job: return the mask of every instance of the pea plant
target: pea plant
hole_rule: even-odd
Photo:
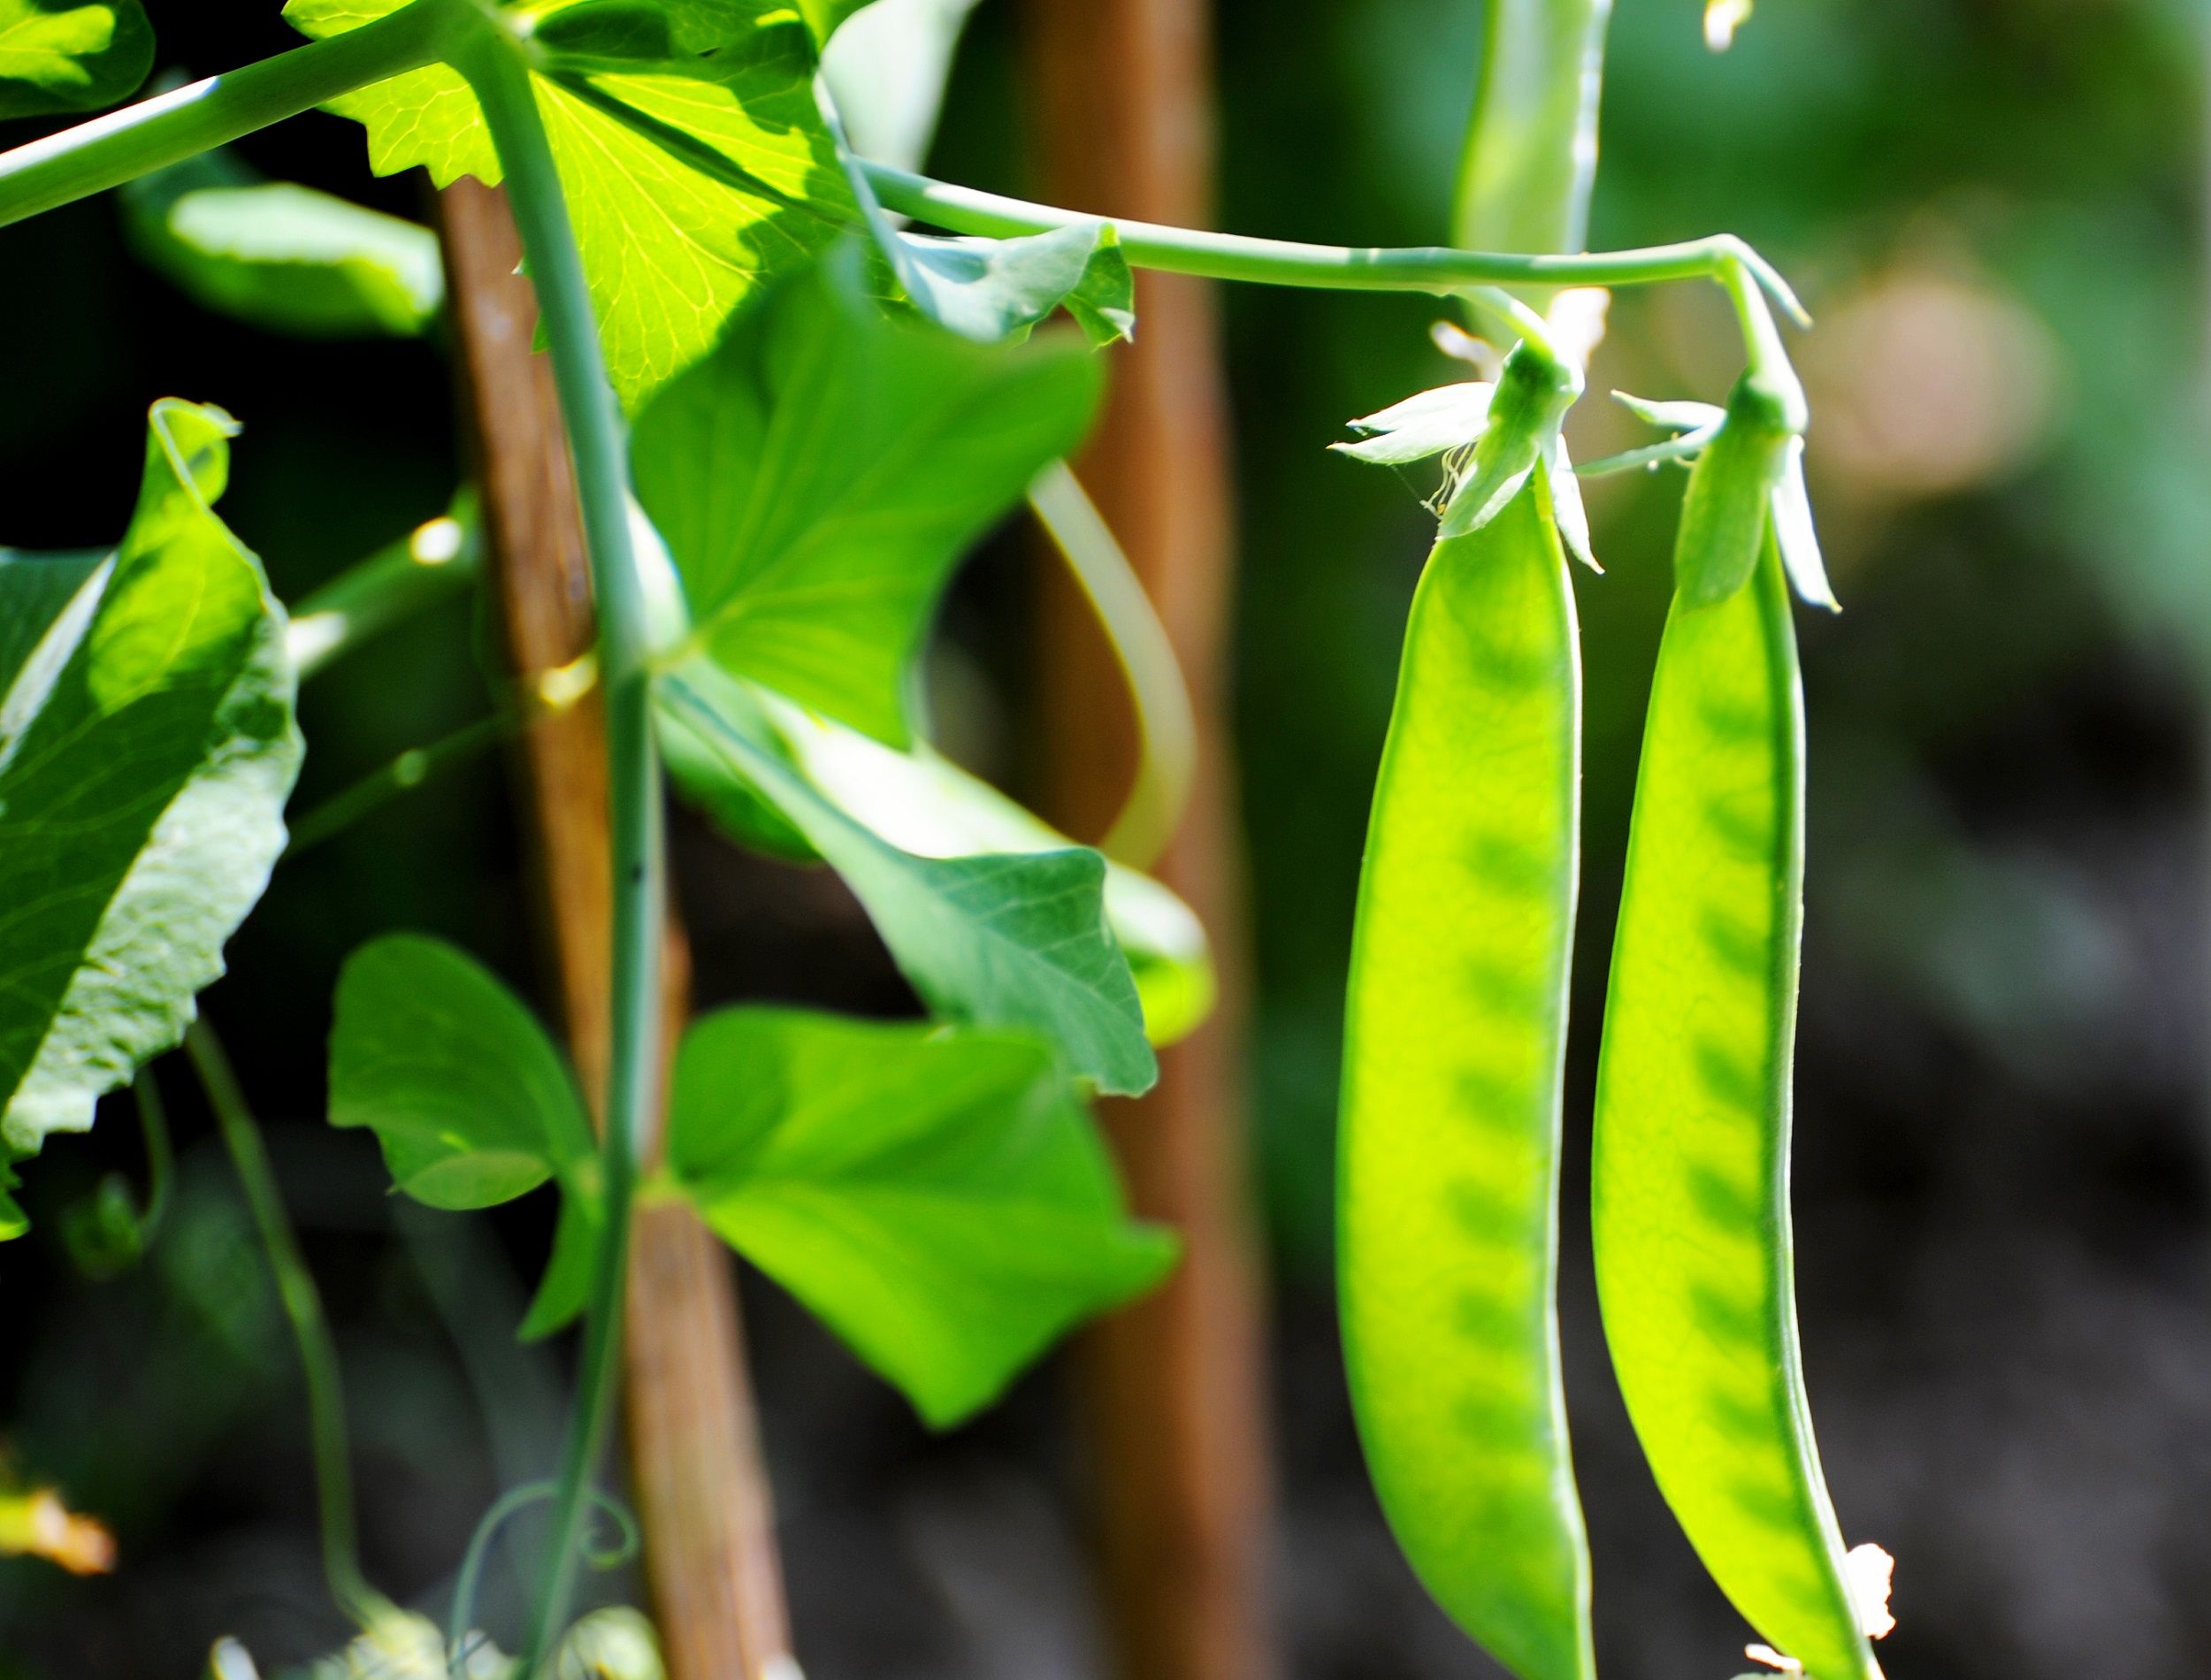
[[[639,1618],[572,1613],[595,1512],[616,1378],[631,1217],[643,1202],[677,1199],[808,1307],[936,1425],[971,1416],[1072,1324],[1144,1292],[1174,1264],[1173,1236],[1129,1218],[1086,1100],[1147,1088],[1160,1045],[1204,1017],[1212,989],[1203,937],[1184,905],[1140,871],[1172,830],[1187,769],[1172,665],[1067,468],[1099,399],[1102,347],[1136,331],[1131,271],[1454,299],[1487,339],[1442,331],[1479,373],[1356,420],[1347,455],[1396,466],[1441,459],[1437,538],[1415,598],[1365,865],[1350,991],[1341,1183],[1343,1343],[1373,1478],[1403,1547],[1439,1601],[1523,1680],[1593,1674],[1588,1562],[1566,1437],[1554,1302],[1567,971],[1578,888],[1580,676],[1570,560],[1593,565],[1580,475],[1686,466],[1673,603],[1653,688],[1604,1030],[1595,1128],[1595,1252],[1608,1342],[1653,1471],[1712,1575],[1790,1672],[1872,1680],[1873,1550],[1846,1554],[1814,1450],[1795,1343],[1786,1172],[1802,861],[1802,729],[1789,593],[1831,607],[1803,487],[1804,402],[1773,314],[1803,317],[1779,276],[1733,237],[1582,255],[1607,0],[1496,0],[1450,245],[1396,250],[1294,243],[1081,215],[933,179],[857,155],[818,67],[853,0],[287,0],[305,46],[90,118],[0,156],[0,225],[120,187],[149,256],[218,306],[309,322],[350,311],[418,326],[436,306],[418,248],[363,211],[243,176],[221,147],[317,106],[361,124],[373,169],[505,184],[538,299],[587,539],[599,639],[588,661],[288,827],[298,683],[471,572],[471,505],[287,611],[218,512],[237,423],[205,401],[154,405],[138,509],[119,544],[63,555],[0,552],[0,891],[9,907],[0,1014],[1,1158],[19,1165],[133,1084],[154,1169],[168,1151],[151,1063],[180,1042],[204,1087],[280,1281],[307,1371],[331,1590],[363,1637],[328,1672],[650,1674],[656,1661]],[[589,699],[605,712],[610,785],[613,1038],[604,1090],[588,1092],[532,1010],[466,952],[395,928],[346,962],[333,1006],[330,1122],[373,1135],[399,1190],[434,1209],[483,1210],[553,1186],[559,1218],[524,1336],[583,1323],[571,1426],[555,1478],[500,1500],[463,1558],[448,1626],[395,1610],[355,1561],[335,1359],[237,1075],[194,1004],[284,856],[544,710]],[[1119,646],[1151,752],[1104,851],[1074,844],[931,746],[914,663],[959,557],[1025,494],[1067,549]],[[661,1126],[666,786],[738,845],[835,870],[864,907],[927,1014],[898,1023],[740,1004],[684,1027]],[[1624,398],[1661,440],[1577,469],[1561,436],[1602,326],[1602,287],[1715,284],[1740,325],[1745,365],[1724,406]],[[0,0],[0,117],[78,115],[133,95],[154,54],[139,0]],[[552,1513],[519,1656],[503,1657],[476,1626],[475,1589],[500,1522],[534,1500]],[[117,1191],[88,1215],[111,1251],[147,1240],[159,1211]]]

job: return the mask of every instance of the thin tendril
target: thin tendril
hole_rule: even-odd
[[[524,1485],[506,1493],[486,1511],[471,1537],[456,1579],[448,1635],[448,1667],[449,1680],[467,1680],[466,1664],[485,1637],[472,1629],[482,1575],[499,1529],[531,1504],[549,1501],[561,1492],[561,1483],[549,1479]],[[639,1554],[642,1540],[635,1518],[624,1504],[594,1487],[589,1493],[593,1507],[614,1518],[618,1536],[614,1546],[595,1547],[587,1541],[580,1548],[585,1562],[597,1570],[619,1568]]]

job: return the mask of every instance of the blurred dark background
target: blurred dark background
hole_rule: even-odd
[[[1704,51],[1692,0],[1619,0],[1593,241],[1618,247],[1732,228],[1783,264],[1821,322],[1801,352],[1815,410],[1814,491],[1844,615],[1802,622],[1811,727],[1811,858],[1795,1178],[1803,1333],[1826,1468],[1849,1536],[1898,1554],[1892,1676],[2180,1680],[2211,1665],[2211,1094],[2207,1094],[2205,714],[2211,690],[2211,445],[2202,355],[2205,16],[2184,0],[1768,0],[1725,57]],[[1297,1680],[1493,1673],[1425,1602],[1380,1526],[1349,1432],[1328,1294],[1329,1176],[1341,985],[1366,802],[1427,527],[1418,485],[1322,454],[1343,419],[1453,376],[1427,343],[1427,302],[1241,289],[1226,298],[1242,500],[1237,703],[1259,969],[1253,1157],[1274,1267],[1281,1626]],[[115,1282],[80,1279],[58,1241],[63,1210],[111,1169],[140,1170],[127,1115],[50,1146],[27,1176],[34,1234],[0,1251],[0,1434],[10,1464],[115,1526],[123,1567],[81,1583],[33,1560],[0,1560],[0,1676],[181,1680],[220,1631],[241,1634],[272,1669],[343,1637],[317,1583],[303,1421],[287,1343],[206,1116],[172,1077],[183,1160],[179,1205],[148,1263]],[[437,1608],[464,1536],[498,1487],[539,1472],[562,1417],[561,1357],[510,1340],[547,1210],[478,1220],[420,1213],[389,1199],[372,1147],[319,1124],[329,982],[352,944],[390,926],[445,932],[528,985],[534,951],[508,786],[495,771],[445,780],[283,870],[209,1002],[252,1091],[341,1335],[372,1577]],[[444,506],[459,474],[448,370],[435,343],[299,346],[202,313],[131,258],[106,201],[0,232],[0,542],[47,548],[112,541],[135,494],[146,403],[165,393],[223,403],[246,424],[224,510],[290,599]],[[814,1680],[1088,1680],[1103,1673],[1084,1578],[1080,1475],[1049,1366],[978,1424],[936,1439],[783,1299],[753,1281],[746,1295],[802,1657]],[[1406,244],[1440,237],[1478,49],[1473,0],[1223,0],[1218,30],[1224,225],[1290,237]],[[1619,1680],[1718,1680],[1745,1635],[1674,1530],[1633,1446],[1597,1336],[1576,1156],[1569,1166],[1565,1341],[1605,1672]],[[1664,605],[1677,479],[1634,477],[1592,492],[1603,579],[1580,579],[1588,689],[1587,879],[1571,1111],[1582,1125],[1641,713]],[[687,829],[677,843],[704,1004],[751,996],[895,1011],[901,990],[835,884],[747,862]],[[460,605],[340,666],[306,697],[304,806],[485,709],[479,629]],[[1018,787],[1031,767],[1021,635],[1036,559],[1007,538],[977,556],[949,608],[940,686],[961,752]],[[1676,287],[1620,299],[1590,387],[1717,398],[1736,365],[1719,301]],[[934,166],[950,178],[1022,190],[1018,13],[983,0],[960,59]],[[421,184],[366,178],[357,129],[316,115],[242,147],[258,168],[420,217]],[[283,48],[274,0],[223,8],[150,0],[164,65],[206,72]],[[1596,400],[1576,417],[1584,454],[1629,435]]]

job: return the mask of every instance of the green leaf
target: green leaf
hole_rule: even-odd
[[[90,111],[118,103],[137,89],[151,69],[154,38],[139,0],[0,0],[0,119]]]
[[[907,741],[907,676],[952,566],[971,543],[1015,504],[1039,468],[1072,449],[1086,431],[1102,388],[1099,364],[1071,337],[1041,338],[1027,345],[975,345],[887,315],[864,294],[859,247],[849,245],[746,313],[712,358],[669,387],[639,419],[631,454],[639,495],[678,566],[694,625],[692,642],[724,667],[897,745]]]
[[[544,1334],[573,1317],[586,1294],[598,1223],[596,1156],[586,1112],[565,1059],[535,1017],[502,983],[466,954],[440,940],[405,933],[379,938],[354,952],[340,972],[330,1050],[331,1124],[373,1131],[397,1187],[430,1207],[469,1210],[503,1203],[557,1178],[564,1200],[552,1260],[523,1333]]]
[[[638,409],[656,388],[710,350],[731,315],[770,271],[794,263],[833,238],[854,210],[812,92],[815,50],[805,27],[781,0],[666,0],[659,5],[559,0],[529,9],[536,33],[580,48],[563,69],[532,79],[563,184],[613,381],[626,408]],[[474,95],[457,72],[440,65],[333,100],[329,109],[365,125],[372,168],[383,174],[421,164],[442,186],[465,173],[495,183],[501,174]],[[285,16],[310,36],[337,34],[396,10],[402,0],[289,0]],[[662,13],[671,57],[624,68],[655,24],[642,12]]]
[[[1134,279],[1113,225],[1100,220],[1080,223],[1018,238],[940,237],[906,233],[883,208],[846,142],[845,149],[848,181],[891,285],[920,314],[961,337],[983,344],[1021,339],[1063,304],[1096,346],[1134,336]]]
[[[677,52],[669,7],[658,0],[578,0],[554,12],[535,27],[532,38],[537,45],[558,56],[564,67],[579,68],[585,65],[631,72],[672,59]]]
[[[0,1159],[0,1241],[10,1241],[23,1234],[29,1227],[29,1221],[10,1193],[19,1187],[20,1180],[5,1159]]]
[[[1128,1221],[1105,1150],[1087,1114],[1046,1049],[1023,1038],[970,1029],[858,1022],[791,1011],[744,1008],[712,1014],[692,1027],[678,1054],[669,1137],[669,1172],[721,1235],[809,1306],[940,1427],[973,1413],[1072,1323],[1151,1287],[1171,1264],[1175,1247],[1167,1233]]]
[[[940,237],[907,233],[890,226],[871,206],[871,225],[899,291],[924,317],[963,338],[984,343],[1019,339],[1063,305],[1095,347],[1133,337],[1135,324],[1133,277],[1111,223],[1088,222],[1020,238]]]
[[[281,610],[269,594],[258,563],[211,511],[226,484],[233,420],[220,410],[167,399],[153,406],[141,498],[130,530],[114,555],[41,557],[0,553],[0,900],[6,924],[0,951],[0,1145],[19,1155],[34,1152],[47,1134],[88,1127],[96,1098],[181,1037],[198,991],[222,974],[221,947],[261,894],[285,836],[281,812],[301,760]]]
[[[823,796],[795,767],[756,694],[707,661],[696,660],[657,680],[657,709],[662,732],[695,761],[715,761],[766,797],[839,874],[867,909],[902,972],[930,1007],[960,1020],[1026,1028],[1060,1046],[1073,1067],[1113,1094],[1132,1094],[1148,1088],[1158,1075],[1128,966],[1103,913],[1106,861],[1088,848],[938,859],[919,856],[884,841]]]
[[[309,338],[417,336],[428,327],[443,303],[443,270],[436,237],[427,228],[305,187],[263,180],[224,154],[214,152],[147,177],[123,188],[126,227],[140,255],[205,308],[275,331]]]
[[[920,742],[904,752],[757,689],[753,695],[774,734],[773,746],[819,795],[886,843],[919,857],[949,859],[983,853],[1033,853],[1064,850],[1075,844],[996,789]],[[1103,913],[1129,962],[1151,1042],[1169,1044],[1195,1028],[1210,1012],[1217,989],[1205,930],[1187,905],[1160,883],[1133,869],[1107,861],[1103,894]],[[669,766],[677,786],[742,844],[792,857],[787,822],[762,836],[757,813],[773,813],[749,783],[735,780],[721,756],[671,751]],[[796,835],[800,858],[818,856]],[[670,741],[690,743],[696,738],[679,731]]]
[[[505,986],[466,954],[440,940],[393,934],[357,949],[340,971],[331,1044],[330,1119],[334,1126],[373,1130],[397,1187],[424,1204],[449,1210],[484,1208],[512,1200],[593,1156],[585,1111],[562,1055],[533,1015]]]

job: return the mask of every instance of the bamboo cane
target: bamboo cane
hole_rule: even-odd
[[[639,1210],[629,1279],[624,1380],[630,1457],[653,1604],[671,1680],[786,1680],[794,1675],[769,1492],[761,1459],[731,1264],[721,1246],[686,1208],[669,1203]],[[503,195],[466,179],[440,195],[440,212],[464,409],[482,488],[491,578],[515,671],[527,683],[569,667],[593,645],[590,585],[567,445],[545,359],[531,352],[537,313]],[[537,717],[521,744],[537,870],[567,1032],[586,1092],[604,1091],[608,1041],[610,905],[606,756],[601,713],[586,702]],[[679,1030],[688,994],[688,958],[671,910],[666,1019]]]

